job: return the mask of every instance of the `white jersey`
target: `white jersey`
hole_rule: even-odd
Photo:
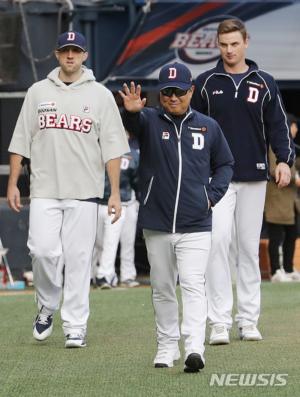
[[[32,198],[81,199],[85,199],[103,196],[105,163],[109,160],[119,157],[130,150],[117,105],[111,92],[101,84],[96,82],[92,71],[84,67],[82,75],[79,80],[69,85],[64,84],[58,77],[60,68],[56,67],[46,78],[30,87],[25,98],[8,151],[31,159],[31,169],[30,192]]]

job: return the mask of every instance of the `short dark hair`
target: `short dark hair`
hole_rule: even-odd
[[[239,19],[228,19],[224,20],[219,24],[217,32],[217,34],[218,38],[220,34],[224,34],[233,32],[238,31],[242,34],[243,39],[245,40],[249,37],[244,23]]]
[[[290,113],[285,114],[287,115],[287,118],[290,124],[294,123],[296,124],[298,123],[298,119],[297,118],[294,114]]]

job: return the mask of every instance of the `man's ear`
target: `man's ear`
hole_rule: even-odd
[[[89,52],[85,52],[84,54],[83,61],[84,63],[87,59],[89,54],[87,53]]]

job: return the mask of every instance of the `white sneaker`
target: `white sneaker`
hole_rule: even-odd
[[[118,286],[118,277],[116,273],[115,273],[113,277],[111,282],[111,286],[114,288]]]
[[[257,328],[254,324],[249,324],[251,325],[246,325],[242,327],[239,328],[240,339],[244,341],[259,341],[263,339],[262,336]]]
[[[134,288],[139,286],[141,284],[138,281],[129,279],[127,280],[125,280],[120,283],[120,287],[130,288]]]
[[[41,341],[45,340],[46,339],[51,335],[53,328],[53,315],[44,314],[40,311],[35,320],[33,324],[33,336],[36,340]]]
[[[104,278],[106,277],[98,278],[96,276],[96,283],[97,287],[103,290],[107,290],[112,288],[112,285]]]
[[[30,287],[33,286],[33,272],[31,271],[25,271],[23,274],[23,278],[25,281],[26,285]]]
[[[283,269],[277,269],[275,273],[271,278],[271,282],[290,282],[292,281],[290,277],[288,276],[287,275]]]
[[[290,273],[286,273],[286,276],[292,281],[298,281],[299,283],[300,279],[300,272],[298,271],[294,271]]]
[[[174,363],[174,361],[176,361],[180,359],[180,352],[178,347],[174,350],[169,350],[165,348],[164,349],[160,348],[158,350],[154,360],[154,364],[155,368],[165,368],[169,367],[169,368],[173,367]]]
[[[223,325],[214,325],[216,326],[212,326],[209,342],[210,345],[217,345],[228,344],[230,343],[228,329]]]
[[[65,347],[68,348],[79,348],[86,347],[86,343],[85,336],[81,334],[67,334],[66,337]]]

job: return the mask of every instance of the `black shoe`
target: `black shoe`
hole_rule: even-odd
[[[155,363],[154,367],[157,368],[168,368],[168,365],[163,363]]]
[[[51,335],[53,328],[53,315],[47,315],[40,312],[37,316],[33,324],[33,337],[38,340],[41,341],[45,340],[45,339]]]
[[[107,282],[107,281],[104,277],[99,279],[99,278],[96,277],[96,283],[97,287],[99,287],[101,289],[110,289],[112,288],[111,284]]]
[[[204,368],[204,364],[202,360],[201,355],[197,353],[190,353],[185,362],[184,372],[191,373],[199,372],[199,370]]]

